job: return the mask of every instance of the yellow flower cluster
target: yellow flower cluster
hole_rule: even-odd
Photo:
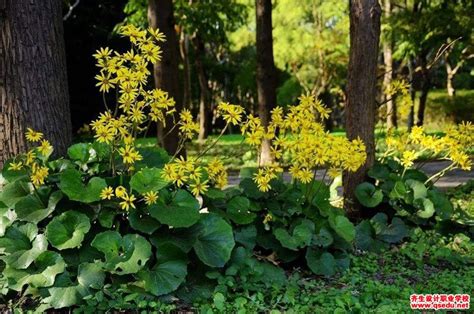
[[[108,186],[101,191],[100,196],[101,200],[111,200],[115,197],[120,200],[119,204],[122,210],[128,211],[132,208],[135,209],[136,207],[135,202],[137,199],[135,195],[127,192],[127,191],[123,186],[119,186],[115,188]],[[147,205],[151,205],[156,203],[158,199],[158,193],[154,191],[150,191],[143,194],[142,199]]]
[[[390,133],[386,139],[387,150],[383,154],[382,158],[392,156],[400,161],[402,165],[406,168],[412,167],[417,156],[424,153],[433,158],[448,160],[452,162],[450,169],[456,168],[460,168],[464,170],[471,170],[472,162],[469,156],[468,151],[474,148],[474,125],[470,122],[464,122],[456,126],[453,126],[446,130],[445,136],[430,135],[425,133],[423,127],[413,127],[410,133],[406,134],[403,133],[398,135]]]
[[[329,116],[330,110],[312,95],[300,96],[300,103],[295,106],[291,106],[286,114],[282,107],[277,107],[271,111],[271,119],[266,130],[259,118],[249,115],[242,124],[241,131],[250,145],[259,148],[263,139],[271,140],[271,151],[275,164],[259,169],[255,175],[254,180],[261,191],[267,191],[271,188],[269,182],[278,175],[282,170],[279,164],[284,154],[290,156],[291,167],[290,172],[293,178],[306,184],[313,180],[316,169],[321,168],[329,168],[330,175],[335,177],[344,170],[355,171],[366,161],[366,149],[364,144],[359,138],[351,141],[343,137],[335,136],[325,132],[321,122]]]
[[[196,122],[194,122],[193,117],[190,111],[186,109],[185,109],[180,112],[180,114],[179,129],[183,137],[187,139],[192,139],[195,135],[199,133],[199,124]]]
[[[49,174],[49,168],[43,165],[44,160],[38,158],[37,160],[38,154],[44,159],[50,156],[54,149],[53,148],[49,141],[43,138],[43,134],[28,127],[25,136],[28,142],[32,143],[39,143],[39,145],[29,150],[26,154],[18,156],[9,164],[9,170],[18,171],[26,169],[29,174],[31,183],[36,187],[43,185]]]
[[[169,163],[164,166],[163,178],[168,181],[174,183],[178,187],[188,186],[192,193],[196,196],[207,192],[209,186],[208,184],[208,180],[205,180],[203,174],[204,168],[200,165],[196,159],[192,158],[185,159],[182,155],[180,158],[177,158],[173,161]]]
[[[236,125],[240,123],[242,119],[242,115],[244,114],[244,110],[242,106],[230,104],[225,102],[221,102],[217,107],[217,115],[222,117],[226,122],[228,124],[232,125]]]
[[[94,133],[94,138],[100,143],[112,144],[112,152],[117,151],[122,156],[124,164],[131,167],[134,162],[141,160],[141,156],[134,148],[134,142],[137,135],[147,130],[146,123],[157,122],[166,123],[165,117],[175,112],[175,102],[166,92],[159,89],[147,90],[146,85],[150,75],[149,64],[157,62],[160,58],[161,51],[158,43],[164,41],[164,36],[158,30],[148,29],[148,31],[139,29],[132,25],[120,27],[120,33],[129,38],[133,46],[130,50],[122,54],[107,48],[102,48],[94,54],[101,72],[95,77],[98,81],[97,85],[102,93],[107,93],[115,89],[118,103],[113,111],[109,110],[99,116],[99,118],[91,123],[91,127]]]

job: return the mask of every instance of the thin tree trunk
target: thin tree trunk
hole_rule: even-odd
[[[274,63],[273,50],[272,27],[272,5],[271,0],[256,0],[256,35],[257,57],[257,80],[258,108],[259,116],[264,127],[267,127],[270,119],[270,112],[276,103],[276,71]],[[272,162],[272,158],[269,140],[264,139],[262,143],[260,158],[260,164],[264,165]]]
[[[207,137],[209,133],[209,118],[211,93],[210,92],[206,73],[204,65],[205,46],[198,34],[193,38],[193,42],[195,50],[195,61],[196,71],[198,78],[200,89],[199,112],[199,118],[200,128],[198,138],[198,142],[203,142]]]
[[[4,0],[0,2],[0,168],[5,160],[25,151],[28,145],[24,138],[24,132],[28,126],[44,133],[45,138],[51,142],[55,149],[55,155],[64,155],[72,139],[67,82],[65,49],[63,34],[62,11],[61,1],[51,0],[32,0],[28,1]]]
[[[392,83],[393,75],[393,67],[392,44],[393,46],[391,35],[384,39],[385,40],[383,44],[384,67],[384,76],[383,85],[385,89],[389,87]],[[397,128],[397,119],[396,102],[392,95],[387,95],[388,99],[386,99],[387,117],[386,116],[387,129]],[[384,0],[384,17],[388,20],[391,15],[391,0]]]
[[[419,105],[417,113],[417,118],[416,125],[421,127],[424,123],[424,117],[426,105],[426,103],[429,91],[431,86],[429,69],[427,68],[426,57],[423,55],[420,59],[421,74],[422,80],[421,93],[419,99]]]
[[[344,177],[344,188],[345,206],[350,217],[355,218],[359,217],[360,206],[356,201],[354,195],[355,188],[366,179],[366,172],[373,165],[375,158],[375,142],[374,135],[376,102],[377,62],[380,34],[380,20],[381,10],[377,0],[350,0],[350,56],[349,63],[345,125],[348,138],[352,140],[359,137],[366,144],[367,158],[365,164],[355,172],[345,172]]]
[[[148,5],[148,15],[149,25],[154,29],[159,29],[166,37],[166,41],[161,45],[162,51],[161,60],[156,63],[154,67],[154,72],[155,86],[169,93],[170,96],[174,98],[175,102],[176,111],[179,112],[183,109],[182,96],[179,87],[179,45],[177,35],[175,29],[175,23],[173,9],[173,0],[149,0]],[[170,131],[173,127],[173,117],[167,116],[166,126],[158,125],[158,141],[160,145],[165,148],[168,153],[173,155],[177,151],[179,144],[179,131],[177,127]],[[168,134],[165,138],[163,134]]]
[[[407,65],[408,66],[409,76],[410,85],[409,90],[411,100],[410,109],[408,117],[407,122],[408,131],[412,131],[411,130],[414,125],[414,121],[415,111],[414,109],[416,96],[415,81],[415,75],[413,66],[413,60],[410,58]]]
[[[183,63],[183,70],[184,74],[183,79],[183,107],[191,110],[191,75],[189,57],[189,36],[182,31],[180,37],[180,52]]]

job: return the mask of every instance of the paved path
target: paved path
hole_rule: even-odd
[[[459,169],[455,169],[446,174],[442,178],[437,181],[435,185],[439,188],[444,190],[450,188],[455,187],[468,181],[471,179],[474,179],[474,171],[464,171]],[[448,161],[432,161],[434,162],[429,162],[422,166],[422,170],[428,175],[428,177],[434,174],[447,167],[451,163]],[[238,184],[240,180],[237,173],[233,172],[229,174],[229,184],[230,186]],[[323,174],[323,170],[318,171],[316,178],[321,181]],[[291,177],[286,171],[283,176],[284,176],[284,180],[290,181]]]

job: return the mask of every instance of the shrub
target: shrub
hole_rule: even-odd
[[[174,293],[185,301],[197,296],[208,297],[214,286],[230,276],[242,283],[246,279],[269,284],[284,280],[285,274],[276,264],[296,265],[305,264],[317,275],[330,275],[349,266],[348,254],[355,236],[355,229],[342,210],[331,206],[329,188],[322,182],[314,180],[318,167],[330,167],[329,175],[337,177],[342,170],[356,171],[365,160],[365,146],[359,139],[352,141],[325,133],[321,122],[329,111],[312,96],[302,96],[298,105],[290,108],[286,114],[280,106],[273,110],[270,124],[266,129],[258,118],[246,114],[241,106],[225,103],[218,104],[218,113],[226,123],[221,135],[231,125],[240,125],[248,143],[258,151],[263,139],[270,139],[275,162],[257,169],[252,176],[241,181],[240,186],[222,190],[227,184],[227,172],[218,157],[205,164],[200,157],[220,139],[209,144],[196,158],[184,158],[180,152],[199,129],[190,111],[184,110],[176,114],[174,127],[180,130],[179,149],[175,156],[170,157],[160,148],[141,148],[136,145],[137,136],[145,133],[152,122],[165,123],[167,115],[175,115],[174,101],[164,90],[147,90],[148,66],[159,58],[159,44],[163,39],[162,33],[152,30],[144,31],[131,26],[123,26],[119,32],[131,40],[132,50],[121,54],[104,47],[95,54],[100,73],[96,76],[107,110],[90,124],[96,140],[92,143],[79,143],[68,148],[68,157],[50,161],[53,148],[40,132],[29,129],[25,136],[31,144],[31,150],[6,163],[2,173],[4,185],[0,193],[0,224],[1,292],[11,300],[20,295],[17,305],[21,306],[26,297],[35,300],[40,310],[78,306],[106,306],[104,299],[118,298],[115,306],[125,306],[117,295],[123,295],[137,303],[148,302],[147,297]],[[292,160],[293,183],[282,182],[279,161],[284,154]],[[115,89],[117,102],[114,107],[109,106],[109,93]]]

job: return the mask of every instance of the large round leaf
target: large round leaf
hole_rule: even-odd
[[[452,216],[453,212],[453,206],[449,199],[442,193],[436,190],[430,190],[428,193],[428,197],[432,202],[435,208],[437,215],[443,219],[448,219]]]
[[[105,254],[106,268],[111,272],[121,275],[135,273],[142,269],[150,257],[151,255],[151,246],[147,240],[141,236],[134,234],[128,234],[123,237],[116,231],[106,231],[96,235],[91,245],[100,251]]]
[[[230,257],[233,248],[235,244],[232,228],[225,220],[218,216],[211,214],[205,214],[201,219],[193,228],[193,231],[196,235],[196,240],[193,247],[200,260],[205,264],[212,267],[223,267]]]
[[[366,182],[360,184],[356,187],[355,194],[355,195],[360,203],[364,206],[370,208],[375,207],[381,203],[383,199],[383,195],[382,191],[376,188],[373,184]]]
[[[133,175],[130,181],[131,188],[141,194],[152,191],[158,191],[167,186],[168,182],[163,179],[162,174],[162,169],[154,168],[144,168]]]
[[[308,247],[306,257],[307,264],[313,273],[320,275],[331,276],[335,274],[336,270],[336,261],[334,257],[331,253],[313,249]]]
[[[150,235],[154,232],[159,228],[161,224],[155,219],[151,217],[146,213],[144,213],[139,210],[134,210],[129,213],[128,218],[131,227],[136,230]]]
[[[250,202],[248,198],[240,196],[236,196],[229,201],[227,205],[227,213],[229,216],[229,218],[238,224],[248,224],[252,222],[256,218],[256,214],[249,210],[250,206]]]
[[[435,209],[433,204],[431,200],[426,198],[420,198],[414,200],[414,206],[419,209],[416,213],[418,217],[422,218],[427,219],[433,216],[435,212]]]
[[[13,208],[15,204],[19,201],[24,197],[30,194],[30,189],[27,183],[22,181],[17,181],[10,183],[3,186],[0,192],[0,202],[4,203],[8,208]]]
[[[46,226],[46,235],[52,246],[60,250],[75,248],[80,246],[84,238],[84,236],[89,230],[91,226],[89,219],[86,215],[75,211],[67,211],[56,217]]]
[[[143,285],[145,290],[157,296],[164,295],[176,290],[182,282],[183,283],[187,273],[186,261],[176,260],[174,261],[168,261],[157,265],[150,271],[140,271],[137,276],[143,281]]]
[[[198,201],[188,192],[184,190],[177,190],[169,201],[162,198],[159,198],[158,202],[148,208],[151,216],[160,222],[176,228],[189,227],[196,223],[200,219],[199,209],[200,207]]]
[[[45,251],[39,255],[32,265],[27,270],[21,270],[15,269],[7,265],[3,273],[3,274],[9,281],[8,287],[16,291],[21,291],[24,285],[28,284],[35,288],[46,287],[53,286],[56,276],[64,271],[66,265],[62,257],[57,252]]]
[[[5,206],[1,206],[1,203],[0,206],[0,237],[4,237],[6,229],[13,224],[17,217],[16,212],[10,209],[9,209]]]
[[[100,200],[100,194],[103,189],[107,186],[106,182],[103,178],[94,177],[86,184],[82,183],[81,173],[74,169],[67,169],[61,173],[60,178],[59,188],[72,200],[85,203],[91,203]]]
[[[329,222],[332,229],[341,237],[348,242],[350,242],[355,239],[355,226],[351,223],[347,217],[340,215],[336,215],[338,216],[334,216],[330,217]]]
[[[50,195],[48,203],[46,208],[36,195],[31,194],[25,197],[18,201],[15,205],[15,211],[19,220],[35,223],[37,223],[41,221],[51,214],[55,209],[58,203],[62,198],[63,194],[59,191],[55,191]]]
[[[291,250],[297,250],[310,244],[312,237],[314,233],[315,227],[313,222],[309,220],[302,220],[293,230],[291,235],[286,229],[282,228],[277,228],[274,230],[274,234],[283,247],[287,248]]]
[[[47,250],[48,243],[45,236],[41,234],[38,234],[38,228],[32,224],[28,223],[20,226],[10,226],[5,233],[4,237],[0,238],[0,252],[6,255],[1,257],[8,266],[18,269],[26,269],[36,260],[39,255]]]
[[[425,198],[427,195],[427,189],[424,183],[416,180],[408,179],[410,180],[406,180],[406,184],[413,192],[413,197],[414,201],[416,199]]]

